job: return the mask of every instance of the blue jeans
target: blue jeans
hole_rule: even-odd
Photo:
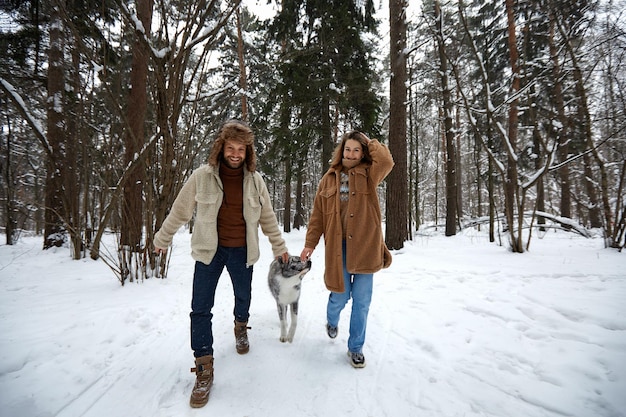
[[[373,291],[373,274],[352,274],[347,271],[346,266],[346,245],[344,240],[342,249],[343,253],[343,271],[345,291],[342,293],[331,292],[329,296],[327,307],[327,323],[337,328],[341,312],[351,297],[352,299],[352,309],[350,319],[350,323],[348,343],[348,351],[361,353],[365,342],[367,319]]]
[[[216,254],[209,265],[196,261],[194,274],[192,299],[190,316],[191,320],[191,346],[195,357],[199,357],[213,354],[212,309],[214,305],[216,288],[224,267],[226,267],[231,279],[234,292],[235,304],[233,313],[236,321],[247,322],[249,317],[249,311],[251,300],[251,287],[253,267],[246,267],[247,247],[237,247],[233,248],[218,246]]]

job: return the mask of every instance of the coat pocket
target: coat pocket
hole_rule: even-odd
[[[332,188],[325,189],[320,191],[320,195],[322,203],[323,208],[322,212],[326,215],[330,215],[335,214],[336,199],[336,195],[337,191],[336,187],[330,187]]]
[[[254,223],[258,223],[261,215],[262,205],[261,196],[257,195],[247,197],[248,204],[248,208],[246,217],[246,221]],[[245,211],[245,206],[244,209]]]
[[[355,170],[354,180],[355,182],[355,189],[357,193],[364,194],[368,194],[370,193],[368,173],[366,170]]]
[[[332,198],[336,193],[336,187],[329,187],[331,188],[327,188],[320,191],[320,195],[325,198]]]
[[[195,197],[197,208],[196,217],[196,221],[205,222],[212,222],[216,221],[219,208],[218,202],[220,195],[216,194],[198,193]]]

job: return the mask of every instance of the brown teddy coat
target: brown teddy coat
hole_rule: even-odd
[[[371,165],[362,163],[349,170],[349,199],[347,209],[346,252],[346,268],[351,273],[374,273],[391,265],[391,256],[384,242],[382,231],[382,217],[376,188],[390,172],[394,165],[393,159],[387,147],[376,140],[370,140],[368,147],[372,161]],[[342,253],[342,225],[340,211],[340,176],[341,168],[331,168],[322,177],[315,197],[313,210],[307,228],[305,247],[315,248],[323,234],[325,243],[325,284],[328,290],[335,292],[344,292]]]

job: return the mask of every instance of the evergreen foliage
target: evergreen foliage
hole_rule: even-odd
[[[145,121],[145,146],[132,164],[138,164],[148,178],[141,194],[148,205],[141,222],[145,235],[142,250],[149,252],[152,237],[189,173],[205,162],[212,139],[223,121],[242,117],[241,97],[247,97],[249,122],[256,133],[260,170],[268,182],[275,210],[286,231],[306,224],[316,188],[338,138],[348,129],[359,129],[384,142],[388,141],[389,123],[388,97],[387,26],[376,17],[385,15],[372,0],[281,0],[276,16],[262,22],[242,5],[240,12],[247,85],[241,88],[235,3],[155,0],[152,28],[138,28],[133,3],[94,0],[10,1],[0,2],[0,141],[0,220],[10,244],[24,232],[45,233],[44,210],[57,217],[60,243],[72,242],[74,257],[95,250],[98,232],[120,230],[122,215],[118,197],[120,185],[130,166],[124,162],[132,44],[138,40],[148,45],[148,108]],[[506,242],[505,230],[528,228],[553,216],[563,216],[585,227],[601,230],[610,246],[623,247],[625,239],[624,185],[626,181],[624,33],[624,1],[527,0],[514,2],[512,23],[515,27],[518,76],[513,77],[505,3],[497,1],[467,1],[442,3],[442,36],[450,86],[452,131],[457,149],[457,227],[486,224],[475,220],[489,215],[493,241]],[[445,217],[445,152],[439,60],[434,40],[433,1],[428,1],[418,10],[407,14],[407,126],[407,178],[411,232],[430,224],[438,228]],[[47,125],[53,97],[48,90],[51,11],[57,10],[63,26],[61,51],[63,67],[61,142],[51,146]],[[503,224],[507,165],[514,162],[517,173],[515,217],[520,223]],[[62,210],[45,206],[46,176],[54,167],[64,167],[65,183],[54,190],[64,205]],[[517,132],[512,147],[508,136],[512,122]],[[99,254],[115,266],[117,254]],[[511,120],[513,102],[520,118]],[[512,91],[513,81],[519,81],[519,90]]]

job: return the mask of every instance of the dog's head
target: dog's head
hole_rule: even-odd
[[[299,274],[301,278],[310,270],[312,265],[310,260],[304,261],[303,262],[299,256],[289,256],[287,263],[283,262],[281,257],[278,258],[278,262],[281,268],[281,272],[284,277],[291,277]]]

